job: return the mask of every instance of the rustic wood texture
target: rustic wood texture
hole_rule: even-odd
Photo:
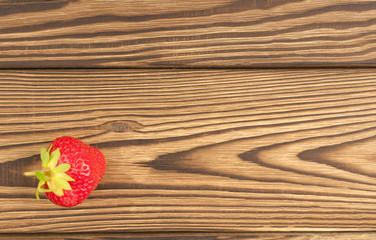
[[[38,0],[18,1],[2,0],[0,4],[0,68],[80,68],[141,67],[161,68],[166,67],[282,67],[331,66],[376,66],[376,17],[376,2],[364,0],[317,0],[313,1],[295,0],[195,0],[187,1],[165,0],[116,0],[108,1],[94,0],[88,1],[76,0],[42,1]]]
[[[0,71],[0,233],[41,232],[95,232],[232,231],[355,231],[376,230],[376,80],[376,73],[372,70],[319,70],[260,70],[248,71],[212,70],[180,71],[142,70],[69,71],[65,70],[31,71]],[[35,199],[36,181],[21,174],[39,167],[39,149],[60,135],[71,135],[97,147],[106,155],[108,166],[102,182],[89,198],[80,206],[70,209],[61,208],[50,203],[44,198],[39,201]]]
[[[142,240],[148,239],[153,240],[229,240],[370,240],[376,238],[376,232],[334,232],[328,233],[318,232],[300,233],[296,232],[280,233],[272,232],[274,233],[259,233],[261,232],[253,233],[190,233],[174,232],[152,233],[125,233],[68,233],[58,234],[52,233],[48,234],[28,234],[27,239],[38,239],[75,240],[80,239],[84,240],[88,239],[109,240],[129,239]],[[25,234],[0,234],[0,239],[7,239],[5,240],[14,239],[25,239]]]

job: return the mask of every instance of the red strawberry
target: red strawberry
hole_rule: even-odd
[[[39,199],[38,192],[46,192],[46,195],[50,201],[58,205],[66,207],[73,207],[83,202],[96,187],[104,174],[106,163],[104,155],[97,149],[84,143],[77,139],[72,137],[64,136],[56,139],[50,144],[48,152],[45,148],[41,148],[41,157],[43,170],[39,171],[25,173],[26,176],[36,175],[40,181],[37,190],[37,198]]]

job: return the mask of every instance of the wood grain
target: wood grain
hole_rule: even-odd
[[[18,70],[0,72],[0,233],[111,232],[185,232],[314,231],[363,231],[376,229],[376,95],[376,74],[372,69],[343,70],[255,70],[251,71],[217,70],[80,70]],[[24,177],[22,173],[39,167],[38,150],[60,135],[72,135],[100,149],[107,157],[108,167],[100,186],[82,205],[71,209],[60,208],[45,200],[34,200],[36,181]]]
[[[295,232],[283,233],[259,233],[261,232],[253,233],[190,233],[174,232],[152,233],[125,233],[61,233],[57,234],[53,233],[48,234],[27,234],[27,239],[54,239],[59,240],[64,239],[68,240],[79,239],[85,240],[87,239],[110,240],[128,239],[141,240],[149,239],[152,240],[230,240],[366,240],[375,239],[376,233],[372,232],[333,232],[329,233],[317,232],[299,233]],[[0,234],[0,239],[25,239],[25,234]]]
[[[215,1],[207,0],[178,1],[172,0],[120,0],[102,1],[64,0],[42,1],[37,0],[19,1],[2,0],[0,4],[0,68],[107,68],[111,67],[162,68],[173,68],[272,67],[345,66],[376,66],[375,26],[376,22],[376,2],[366,0],[335,0],[331,1],[319,0],[312,1],[304,0],[219,0]]]

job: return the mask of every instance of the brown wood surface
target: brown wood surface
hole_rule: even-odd
[[[371,240],[376,238],[376,232],[332,232],[328,233],[320,232],[299,233],[295,232],[281,233],[276,232],[270,233],[262,233],[258,232],[252,233],[194,233],[170,232],[165,232],[161,233],[63,233],[55,234],[57,233],[43,234],[20,234],[0,234],[0,240],[19,239],[39,239],[49,239],[47,240],[53,239],[60,240],[64,239],[69,240],[83,239],[84,240],[88,239],[111,240],[127,239],[144,240],[150,239],[151,240]]]
[[[185,1],[167,0],[115,0],[111,1],[93,0],[88,1],[76,0],[43,1],[37,0],[19,1],[3,0],[0,4],[0,68],[77,68],[144,67],[158,68],[171,67],[287,67],[326,66],[376,66],[376,2],[365,0],[312,0],[196,0]]]
[[[138,70],[28,70],[0,71],[0,233],[103,232],[184,232],[317,231],[357,231],[376,230],[376,73],[371,69],[346,70],[342,69],[322,70],[311,70]],[[39,201],[35,199],[36,181],[23,176],[22,173],[39,167],[38,150],[62,134],[74,136],[100,149],[107,157],[108,167],[100,186],[83,204],[69,210],[52,204],[44,197]]]

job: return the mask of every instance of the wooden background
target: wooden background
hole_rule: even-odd
[[[98,1],[92,0],[20,1],[2,0],[0,4],[0,239],[25,239],[25,234],[32,239],[218,239],[376,239],[376,169],[376,34],[376,1],[235,0],[201,1],[145,0],[134,1],[126,0]],[[21,175],[39,166],[39,149],[46,146],[55,138],[63,135],[74,136],[100,149],[106,156],[108,167],[100,185],[82,205],[69,209],[54,206],[43,196],[38,202],[35,198],[36,181]]]
[[[191,0],[187,1],[171,0],[61,0],[44,1],[40,0],[1,0],[0,5],[0,67],[5,68],[138,68],[193,67],[197,68],[262,67],[374,66],[376,55],[376,5],[374,1],[354,0],[221,0]]]

